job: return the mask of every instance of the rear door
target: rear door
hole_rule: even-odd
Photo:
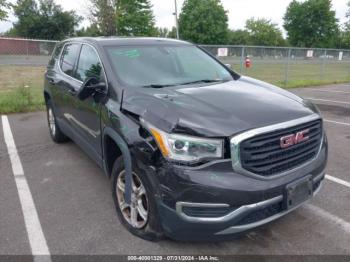
[[[52,102],[54,106],[56,106],[56,101],[58,98],[59,93],[58,86],[58,81],[61,79],[59,67],[61,53],[64,46],[64,44],[62,43],[58,43],[56,47],[48,64],[46,73],[45,74],[45,88],[46,90],[49,94],[52,99]],[[56,108],[55,109],[56,118],[57,117],[59,117]]]
[[[74,77],[76,66],[80,51],[81,47],[81,43],[67,43],[63,48],[62,53],[60,58],[59,69],[59,74],[57,79],[55,79],[56,84],[55,104],[56,110],[56,114],[60,121],[64,123],[60,124],[64,127],[64,130],[68,129],[69,135],[72,136],[72,126],[71,122],[70,113],[71,104],[75,102],[75,95],[76,91],[82,86],[82,82],[75,78]]]

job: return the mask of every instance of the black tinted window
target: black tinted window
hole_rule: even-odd
[[[93,48],[87,45],[83,45],[80,56],[79,60],[75,77],[80,80],[83,81],[90,77],[95,77],[99,79],[100,79],[102,68],[100,61],[96,52]]]
[[[69,44],[65,46],[62,56],[61,61],[61,67],[62,71],[68,75],[73,76],[73,74],[75,62],[77,58],[80,47],[80,45],[78,44]]]
[[[55,65],[56,61],[59,57],[60,54],[62,50],[63,45],[62,44],[58,44],[55,48],[51,58],[49,62],[49,66],[53,67]]]

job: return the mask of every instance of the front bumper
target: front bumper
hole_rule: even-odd
[[[235,234],[246,231],[274,220],[288,213],[297,207],[287,209],[287,186],[305,177],[311,178],[314,193],[318,191],[324,178],[328,152],[327,138],[324,134],[317,156],[311,161],[304,164],[283,174],[269,179],[244,173],[234,167],[232,159],[215,161],[195,167],[181,166],[167,161],[152,151],[141,147],[135,147],[132,151],[133,162],[140,171],[146,173],[152,188],[152,194],[155,198],[157,205],[157,211],[164,233],[171,238],[179,240],[210,240],[230,238]]]
[[[232,238],[232,235],[246,231],[270,222],[294,210],[297,206],[287,210],[286,203],[286,185],[307,176],[312,176],[314,196],[320,190],[322,181],[324,178],[327,159],[327,139],[324,139],[318,157],[311,162],[285,176],[269,180],[256,178],[233,172],[231,161],[221,161],[194,168],[183,167],[174,165],[167,162],[158,167],[153,169],[154,174],[150,176],[156,178],[155,186],[159,189],[156,195],[159,216],[165,234],[171,238],[179,240],[210,240]],[[222,214],[210,212],[210,208],[217,207]]]
[[[258,227],[273,221],[291,212],[297,208],[302,204],[287,210],[284,204],[285,195],[280,195],[273,198],[259,202],[242,206],[223,216],[217,217],[192,217],[183,212],[182,208],[185,206],[200,206],[205,204],[182,202],[177,202],[177,206],[176,210],[170,208],[160,201],[158,201],[158,207],[164,231],[166,235],[173,239],[180,240],[185,240],[189,241],[194,240],[219,240],[231,238],[232,236]],[[314,189],[313,196],[314,196],[320,191],[325,174],[323,173],[312,180]]]

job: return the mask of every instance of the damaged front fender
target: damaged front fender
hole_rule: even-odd
[[[132,179],[133,165],[137,164],[132,162],[136,159],[141,163],[148,163],[148,166],[154,160],[157,149],[152,143],[149,136],[143,133],[143,129],[138,122],[137,119],[133,119],[119,110],[118,103],[111,100],[109,100],[106,105],[106,109],[101,113],[103,129],[103,143],[104,167],[107,173],[112,172],[108,168],[106,159],[108,154],[107,149],[106,138],[109,137],[116,143],[122,155],[124,163],[126,175],[125,188],[125,201],[129,204],[131,203],[132,185]]]

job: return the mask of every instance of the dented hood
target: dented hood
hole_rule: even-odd
[[[190,86],[166,87],[161,89],[147,88],[140,88],[133,91],[129,90],[125,90],[122,106],[122,109],[138,115],[155,126],[167,132],[183,133],[208,137],[226,137],[254,128],[275,124],[307,116],[316,112],[317,110],[312,104],[291,93],[263,82],[246,77],[242,77],[238,80],[217,84],[194,85]]]

